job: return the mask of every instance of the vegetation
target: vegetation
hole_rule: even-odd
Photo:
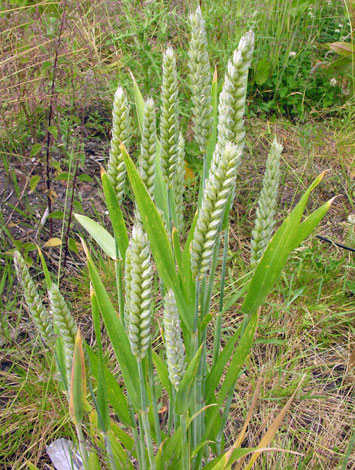
[[[353,241],[352,219],[344,223],[353,208],[353,171],[352,166],[354,70],[352,26],[355,14],[352,2],[269,1],[260,9],[257,1],[201,3],[204,22],[196,5],[165,1],[112,3],[108,1],[81,3],[75,10],[69,2],[9,2],[3,9],[3,90],[10,90],[3,101],[1,150],[4,209],[1,220],[2,244],[0,286],[2,308],[0,378],[1,388],[0,461],[3,468],[42,468],[47,464],[45,446],[62,436],[76,443],[85,468],[229,468],[235,460],[237,468],[352,468],[354,439],[353,418],[353,262],[345,256]],[[322,235],[340,243],[332,247],[315,239],[304,241],[322,219]],[[329,166],[332,170],[313,197],[313,190]],[[40,335],[37,342],[28,321],[27,308]],[[328,216],[329,200],[338,193],[347,197],[335,200]],[[25,313],[20,310],[22,291],[26,300]],[[257,449],[271,446],[275,450],[259,453]],[[113,121],[109,118],[113,95]],[[13,256],[19,282],[14,277]],[[287,263],[287,255],[297,248]]]

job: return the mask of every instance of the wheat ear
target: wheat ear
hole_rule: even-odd
[[[139,223],[133,227],[132,234],[129,245],[128,261],[126,265],[126,303],[128,310],[128,328],[131,350],[138,360],[143,360],[150,342],[150,328],[152,313],[152,296],[153,276],[152,265],[147,237]]]
[[[170,381],[175,388],[177,390],[180,383],[185,372],[186,366],[185,355],[185,351],[180,324],[179,315],[173,291],[169,289],[164,298],[164,310],[163,319],[165,343],[167,358],[167,362]]]
[[[128,147],[130,135],[130,122],[128,101],[124,90],[119,86],[115,94],[113,106],[113,124],[108,169],[107,173],[115,189],[119,201],[121,201],[123,197],[126,177],[126,169],[120,148],[121,143]]]
[[[38,330],[45,344],[49,346],[53,343],[53,329],[49,314],[42,302],[39,296],[26,264],[21,254],[17,251],[14,252],[14,261],[17,277],[22,288],[25,299],[27,305],[34,323]]]
[[[74,351],[75,341],[77,330],[77,326],[62,295],[59,290],[56,284],[54,282],[48,290],[50,306],[54,322],[64,343],[65,359],[68,377],[68,383],[71,384],[71,373]]]
[[[191,246],[191,267],[193,275],[202,279],[208,270],[217,236],[228,199],[230,197],[234,182],[238,160],[240,156],[240,152],[237,146],[228,142],[222,153],[215,151],[212,162],[209,174],[203,194],[202,203],[198,216],[193,240]]]
[[[254,33],[250,31],[241,38],[238,48],[235,51],[232,58],[228,63],[223,87],[219,98],[218,115],[219,113],[218,126],[218,147],[222,151],[228,141],[235,143],[238,147],[243,145],[245,135],[243,117],[245,109],[245,103],[247,87],[248,73],[254,48]]]
[[[172,188],[174,184],[178,147],[179,130],[178,115],[178,93],[177,80],[176,61],[174,52],[172,48],[168,48],[163,57],[163,72],[162,95],[160,133],[161,155],[161,167],[163,176],[168,188]]]
[[[272,236],[273,230],[275,223],[274,217],[276,207],[280,173],[280,158],[283,147],[275,139],[272,144],[266,163],[266,168],[263,179],[263,186],[259,198],[256,214],[255,226],[252,232],[251,249],[251,266],[254,268],[262,256]]]
[[[191,37],[189,47],[189,59],[188,63],[190,74],[190,86],[192,93],[193,128],[196,140],[199,145],[201,154],[205,154],[207,141],[211,133],[212,127],[211,85],[211,76],[209,59],[207,49],[207,40],[204,20],[202,16],[200,6],[195,11],[189,18],[191,27]]]

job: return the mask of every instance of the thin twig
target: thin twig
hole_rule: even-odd
[[[316,235],[316,239],[317,238],[323,241],[324,241],[341,248],[352,252],[355,252],[355,249],[351,248],[337,242],[335,242],[325,237],[318,235]]]
[[[78,172],[79,160],[77,160],[76,165],[73,181],[72,188],[72,192],[71,197],[69,214],[67,228],[65,239],[65,247],[63,264],[65,269],[66,266],[68,251],[69,238],[71,221],[72,219],[73,207],[76,184],[76,183]]]
[[[46,138],[46,176],[47,198],[48,212],[50,216],[52,210],[51,187],[50,160],[50,154],[51,134],[49,130],[51,125],[54,109],[54,99],[55,87],[56,75],[58,60],[58,52],[60,48],[61,38],[63,30],[65,17],[65,12],[67,4],[66,0],[64,0],[63,12],[56,46],[55,55],[53,66],[53,72],[51,88],[49,109],[48,120],[48,124]],[[49,221],[49,225],[50,237],[53,237],[53,221],[50,217]]]

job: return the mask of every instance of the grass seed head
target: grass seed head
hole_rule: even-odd
[[[161,154],[161,168],[164,179],[169,188],[173,188],[176,169],[176,165],[178,149],[179,128],[178,115],[178,93],[177,80],[176,61],[174,52],[172,48],[168,48],[163,57],[163,73],[162,96],[160,132]]]
[[[109,160],[107,173],[116,191],[118,200],[121,201],[124,191],[126,176],[126,169],[120,148],[121,143],[127,147],[129,143],[131,131],[130,126],[129,108],[127,98],[123,88],[119,87],[118,88],[115,94],[113,106],[113,122],[111,143]]]
[[[156,121],[155,104],[153,99],[150,98],[145,101],[142,134],[141,153],[139,163],[139,169],[140,175],[145,185],[150,196],[153,198],[154,191],[155,171],[156,141],[157,143]]]
[[[177,165],[176,170],[174,187],[175,207],[176,216],[177,222],[177,227],[181,234],[182,233],[184,222],[184,202],[183,197],[185,189],[185,148],[184,150],[185,143],[184,139],[181,133],[179,135],[177,158]]]
[[[194,276],[201,278],[207,273],[210,263],[215,243],[221,222],[228,199],[231,194],[234,183],[238,161],[240,157],[240,152],[237,146],[231,143],[227,143],[224,150],[221,154],[216,150],[213,157],[209,174],[203,194],[202,204],[198,216],[194,236],[191,247],[191,268]]]
[[[131,350],[138,360],[143,360],[150,342],[150,329],[152,314],[152,299],[153,273],[149,246],[147,237],[138,223],[133,229],[129,247],[128,263],[126,263],[126,283],[128,279],[128,289],[126,289],[126,303],[128,310],[128,328]]]
[[[228,141],[232,142],[242,147],[243,146],[245,133],[243,120],[247,87],[248,72],[251,62],[254,46],[254,33],[250,31],[241,38],[238,48],[235,51],[232,58],[228,63],[224,84],[219,99],[218,114],[219,112],[218,127],[218,147],[222,151]]]
[[[62,295],[59,290],[56,284],[53,282],[49,290],[48,290],[50,306],[54,322],[58,329],[59,335],[63,339],[65,352],[65,357],[68,376],[68,384],[70,384],[71,378],[71,370],[72,366],[75,342],[77,331],[77,326]]]
[[[212,116],[211,93],[211,75],[210,64],[207,49],[207,40],[204,20],[202,16],[200,7],[198,7],[195,13],[190,15],[191,35],[189,50],[189,60],[188,64],[190,73],[190,87],[192,92],[193,116],[193,127],[196,141],[199,145],[201,154],[205,153],[207,142],[212,130]]]
[[[17,277],[22,287],[25,299],[27,305],[33,320],[42,338],[46,345],[53,343],[53,330],[51,321],[47,310],[43,304],[39,296],[26,264],[21,254],[17,251],[14,252],[14,261]]]
[[[186,369],[185,353],[185,349],[182,337],[182,333],[180,325],[179,315],[173,291],[170,288],[164,298],[164,311],[163,318],[165,342],[169,375],[170,380],[173,386],[177,389],[181,381]]]
[[[267,245],[271,239],[275,222],[274,218],[276,207],[280,173],[280,158],[282,150],[282,146],[275,139],[272,144],[266,163],[266,168],[263,179],[263,186],[259,198],[254,230],[252,231],[251,250],[251,266],[255,267],[265,250]]]

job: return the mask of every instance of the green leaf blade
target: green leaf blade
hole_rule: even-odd
[[[115,261],[116,257],[115,241],[111,234],[99,224],[93,220],[86,216],[75,214],[74,215],[77,220],[94,239],[107,255]]]

